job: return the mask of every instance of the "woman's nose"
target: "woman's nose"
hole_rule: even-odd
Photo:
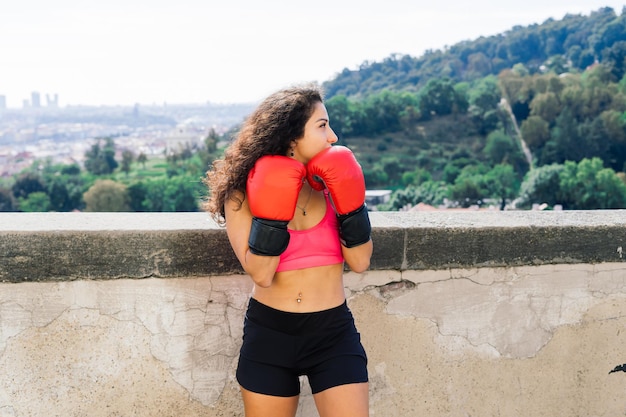
[[[334,131],[330,128],[331,135],[330,133],[328,140],[330,143],[334,143],[338,141],[338,138]]]

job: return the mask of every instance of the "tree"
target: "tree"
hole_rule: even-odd
[[[549,123],[553,123],[561,111],[560,103],[556,94],[551,92],[550,92],[536,94],[530,104],[530,116],[538,116]]]
[[[218,144],[220,140],[220,135],[214,130],[216,129],[211,128],[208,135],[204,140],[204,146],[198,150],[196,155],[199,159],[202,173],[204,173],[213,162],[218,156]]]
[[[85,190],[85,178],[81,173],[80,167],[76,164],[53,164],[48,160],[43,166],[40,176],[46,192],[49,196],[50,204],[49,211],[66,212],[83,208],[82,196]]]
[[[497,80],[494,76],[490,76],[483,79],[479,80],[473,88],[469,90],[468,94],[469,100],[469,112],[474,122],[481,134],[485,135],[497,128],[500,121],[500,112],[499,105],[501,98]]]
[[[426,204],[433,205],[438,205],[442,204],[448,195],[448,185],[442,181],[427,180],[423,182],[416,187],[415,193],[417,197],[418,202],[422,202]]]
[[[417,167],[413,171],[409,171],[402,174],[402,184],[406,186],[413,185],[418,186],[423,183],[432,180],[432,176],[427,170],[423,168]]]
[[[626,171],[626,119],[625,114],[614,110],[609,110],[599,115],[603,123],[603,131],[605,132],[608,143],[608,147],[604,161],[608,166],[616,171]]]
[[[442,204],[447,195],[447,186],[444,182],[427,180],[418,186],[412,185],[405,188],[394,191],[391,196],[389,202],[379,205],[379,210],[384,211],[397,211],[416,206],[417,204],[422,203],[433,205],[438,205]]]
[[[586,108],[585,101],[583,98],[583,94],[584,90],[579,76],[574,76],[578,79],[574,82],[572,79],[572,83],[565,87],[563,91],[559,96],[563,111],[567,109],[575,120],[583,120],[586,116]]]
[[[479,77],[484,74],[487,74],[491,72],[491,63],[489,59],[485,54],[480,52],[470,54],[467,58],[467,71],[471,74],[472,78]]]
[[[155,179],[144,182],[145,190],[145,196],[142,205],[147,212],[166,212],[166,200],[165,194],[166,182],[170,179]]]
[[[507,164],[498,164],[485,175],[484,181],[491,197],[499,198],[500,202],[500,211],[505,209],[507,200],[514,199],[518,194],[520,183],[518,176],[511,165]]]
[[[68,189],[65,182],[63,178],[58,177],[51,180],[48,186],[48,194],[50,197],[50,210],[54,211],[65,212],[72,210],[74,208],[71,199]]]
[[[145,211],[144,201],[146,197],[146,187],[144,183],[140,181],[132,184],[127,187],[127,191],[129,199],[129,206],[132,211],[137,212],[141,212]]]
[[[444,166],[443,173],[443,181],[449,184],[453,184],[461,172],[461,168],[455,162],[457,161],[451,161]],[[464,159],[466,158],[461,158]]]
[[[508,69],[501,72],[498,76],[498,83],[502,97],[508,101],[512,105],[519,101],[527,101],[528,98],[524,89],[524,76],[511,69]]]
[[[198,203],[201,197],[200,193],[201,185],[200,180],[185,176],[175,176],[170,178],[153,180],[145,183],[145,197],[142,205],[146,211],[153,212],[190,212],[198,210]]]
[[[121,169],[128,177],[129,171],[130,173],[132,163],[134,159],[134,154],[129,150],[125,150],[122,152],[122,156]]]
[[[44,192],[38,191],[29,194],[25,197],[18,198],[18,206],[20,211],[25,212],[45,212],[49,211],[50,205],[50,197]]]
[[[415,95],[407,93],[397,93],[386,90],[378,94],[372,95],[365,99],[363,105],[363,111],[365,115],[364,123],[368,133],[376,133],[393,132],[401,130],[401,114],[409,107],[417,107],[417,100]],[[337,107],[348,105],[347,110],[352,120],[354,112],[350,111],[349,102],[345,103],[339,102]],[[346,124],[345,119],[342,123]]]
[[[146,154],[142,152],[138,155],[137,160],[137,162],[143,165],[142,166],[145,170],[145,164],[147,161],[147,156],[145,155]]]
[[[530,170],[526,175],[521,185],[517,202],[517,206],[521,208],[529,208],[535,203],[540,204],[545,203],[551,206],[562,203],[559,198],[560,192],[560,177],[561,173],[564,169],[564,165],[556,164],[546,165]]]
[[[466,208],[475,205],[482,206],[484,199],[490,194],[486,186],[484,176],[488,170],[486,166],[481,164],[481,165],[468,166],[463,168],[455,180],[454,184],[449,188],[450,198],[461,206]]]
[[[99,141],[92,145],[91,149],[85,153],[85,160],[84,164],[87,171],[95,175],[100,175],[104,174],[111,173],[105,159],[104,159],[100,145]]]
[[[401,182],[401,178],[403,173],[403,169],[400,163],[397,158],[388,157],[381,160],[383,169],[387,176],[388,181],[393,185],[399,185]]]
[[[550,134],[549,123],[540,117],[534,115],[529,117],[523,121],[520,128],[522,136],[529,147],[534,151],[542,147],[550,138]]]
[[[205,148],[208,153],[212,154],[216,152],[217,150],[217,145],[220,140],[220,135],[218,134],[214,128],[211,128],[208,135],[207,136],[204,141]]]
[[[86,206],[86,211],[91,212],[120,212],[129,211],[127,188],[125,185],[106,179],[96,181],[83,196]]]
[[[549,58],[545,63],[546,68],[550,71],[556,74],[561,74],[567,72],[569,65],[567,60],[564,56],[559,54],[560,55],[554,55]]]
[[[334,129],[338,136],[351,136],[353,133],[352,124],[353,124],[351,104],[345,95],[336,95],[325,102],[327,110]]]
[[[119,166],[115,158],[115,144],[112,138],[106,138],[103,146],[101,145],[101,141],[99,138],[85,154],[85,169],[89,172],[95,175],[106,175],[110,174]]]
[[[32,173],[25,173],[18,178],[12,187],[12,192],[15,198],[20,199],[20,198],[25,199],[30,194],[36,192],[45,192],[45,187],[39,175]]]
[[[483,151],[490,161],[495,164],[503,163],[512,159],[512,155],[517,152],[518,148],[511,137],[506,134],[502,131],[498,130],[490,133],[487,137],[487,141]]]
[[[380,164],[376,164],[370,168],[364,168],[363,171],[365,181],[368,187],[385,186],[388,184],[388,179],[387,175]]]
[[[626,40],[626,16],[623,15],[609,22],[601,28],[601,32],[593,46],[597,55],[599,55],[606,49],[616,44]]]
[[[60,174],[62,175],[66,175],[75,176],[80,175],[81,171],[81,170],[79,165],[75,163],[67,165],[61,165]]]
[[[595,177],[597,184],[596,192],[599,194],[595,197],[598,202],[598,209],[622,209],[626,208],[626,185],[619,176],[611,168],[605,168],[596,173]]]
[[[11,212],[16,211],[16,206],[14,198],[12,193],[9,189],[0,188],[0,212]]]
[[[467,111],[469,104],[466,97],[459,91],[455,90],[453,82],[449,79],[445,78],[444,79],[432,78],[426,85],[420,93],[419,98],[419,109],[423,118],[427,120],[436,115],[441,116],[456,113],[463,113]]]
[[[419,198],[416,193],[416,186],[410,186],[405,188],[394,191],[391,196],[389,202],[381,204],[378,207],[379,210],[384,211],[398,211],[405,210],[406,208],[414,206],[419,203]]]
[[[557,118],[555,127],[551,130],[551,139],[549,145],[543,149],[540,159],[540,164],[553,163],[562,163],[566,160],[570,160],[577,161],[586,156],[587,149],[585,145],[584,139],[580,136],[576,121],[571,112],[566,108]]]
[[[560,197],[565,208],[586,210],[597,209],[611,209],[626,208],[626,186],[619,178],[611,168],[604,168],[601,158],[585,158],[578,163],[571,161],[566,161],[560,177]]]
[[[399,118],[402,129],[408,136],[420,138],[423,137],[418,128],[417,124],[421,118],[421,114],[416,106],[408,106],[399,114]]]
[[[538,33],[528,30],[513,31],[508,37],[508,51],[509,59],[513,62],[527,62],[535,58],[542,58],[546,56],[541,51],[541,40]]]
[[[449,188],[450,198],[458,203],[461,207],[466,208],[470,207],[474,205],[480,206],[487,194],[487,192],[484,188],[481,177],[475,176],[470,177],[464,176],[463,177],[459,176],[453,185]]]
[[[623,77],[626,72],[626,41],[622,40],[622,41],[617,42],[610,47],[605,49],[603,52],[603,63],[609,67],[611,73],[615,78],[615,80],[619,80]]]

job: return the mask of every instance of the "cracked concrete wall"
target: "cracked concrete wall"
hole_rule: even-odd
[[[617,416],[626,413],[626,372],[608,372],[626,361],[626,263],[570,264],[482,268],[452,268],[440,270],[373,270],[362,274],[346,273],[346,292],[369,357],[371,416],[461,416]],[[0,283],[0,417],[49,416],[243,416],[234,375],[244,311],[251,287],[249,278],[240,274],[219,276],[11,283]],[[299,417],[317,416],[307,383],[304,378]]]
[[[214,406],[231,398],[233,410],[238,408],[238,392],[232,384],[232,371],[238,351],[243,313],[251,287],[249,280],[241,276],[158,280],[84,281],[45,283],[0,284],[0,416],[198,416],[231,414],[210,414]]]
[[[427,415],[437,417],[528,416],[614,416],[626,414],[626,372],[609,372],[625,362],[626,260],[626,210],[557,212],[371,213],[375,248],[370,270],[363,274],[346,273],[346,293],[369,356],[371,416],[399,417]],[[77,417],[90,416],[243,416],[243,412],[234,373],[241,337],[243,316],[251,285],[229,247],[226,234],[203,213],[0,213],[0,417],[51,416]],[[305,378],[298,417],[317,416]]]
[[[626,373],[608,373],[626,361],[626,268],[621,263],[597,265],[560,265],[508,268],[464,269],[443,271],[377,272],[364,276],[349,276],[348,281],[353,291],[351,306],[356,315],[370,359],[372,405],[375,415],[394,416],[617,416],[626,413]]]

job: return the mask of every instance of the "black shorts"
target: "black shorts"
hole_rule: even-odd
[[[346,303],[332,309],[309,313],[295,313],[280,311],[265,305],[251,297],[244,322],[243,339],[236,376],[240,385],[245,389],[253,392],[276,396],[287,397],[298,395],[300,391],[299,376],[306,374],[313,394],[335,386],[368,381],[367,358],[354,322],[353,316]]]

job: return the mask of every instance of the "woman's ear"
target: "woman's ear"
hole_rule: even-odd
[[[295,150],[296,142],[297,141],[293,140],[290,145],[289,154],[290,157],[294,157],[295,155]]]

